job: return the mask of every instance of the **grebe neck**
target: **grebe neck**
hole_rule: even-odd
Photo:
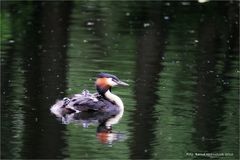
[[[119,107],[120,111],[123,111],[124,110],[124,106],[122,101],[118,96],[113,94],[114,93],[109,92],[111,91],[109,90],[106,92],[105,92],[104,96],[109,100],[113,102],[114,103]]]
[[[113,124],[117,124],[118,122],[122,117],[124,112],[124,106],[122,100],[116,95],[115,95],[108,90],[105,94],[104,94],[106,98],[115,103],[119,108],[119,113],[113,117],[107,120],[105,124],[108,128],[112,126]]]

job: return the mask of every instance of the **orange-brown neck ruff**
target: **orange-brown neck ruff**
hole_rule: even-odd
[[[107,78],[99,78],[97,79],[95,84],[96,84],[97,91],[101,94],[104,95],[105,92],[111,88],[108,84],[107,82]]]

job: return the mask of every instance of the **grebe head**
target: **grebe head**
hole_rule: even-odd
[[[96,84],[95,82],[97,90],[100,94],[103,94],[109,90],[111,90],[111,87],[119,85],[124,86],[128,86],[128,84],[122,81],[117,77],[114,75],[113,75],[106,73],[101,73],[97,75]]]

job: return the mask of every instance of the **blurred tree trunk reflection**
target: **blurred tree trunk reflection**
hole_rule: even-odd
[[[133,139],[130,145],[131,153],[130,155],[131,159],[150,159],[154,156],[152,154],[153,149],[151,143],[152,145],[156,137],[153,131],[155,130],[157,117],[154,117],[155,108],[154,108],[159,98],[156,92],[159,78],[159,74],[162,69],[161,61],[163,56],[164,49],[164,45],[166,38],[166,32],[163,26],[166,25],[159,17],[163,17],[162,12],[160,11],[157,13],[155,12],[150,15],[145,14],[140,17],[144,20],[141,24],[149,22],[149,28],[146,28],[145,32],[138,34],[137,38],[138,42],[137,57],[137,65],[135,79],[135,89],[136,109],[133,115],[131,116],[133,120],[130,121],[136,122],[130,125],[133,127]],[[156,87],[149,87],[154,86]],[[148,9],[151,10],[151,8]]]
[[[210,140],[203,142],[202,139],[216,139],[218,132],[219,125],[216,120],[221,120],[223,111],[222,105],[218,106],[213,103],[213,98],[217,97],[216,88],[217,84],[216,77],[216,73],[210,73],[215,70],[216,63],[216,54],[217,38],[216,23],[212,17],[207,17],[209,18],[205,22],[201,27],[202,28],[200,33],[199,42],[199,47],[201,50],[202,54],[199,55],[197,65],[197,71],[198,75],[197,86],[198,93],[197,94],[197,112],[195,124],[196,130],[195,140],[198,141],[196,144],[201,145],[201,141],[206,144],[203,146],[198,146],[204,151],[213,152],[213,150],[208,149],[216,149],[220,145],[218,141],[210,141]]]
[[[201,54],[199,54],[197,65],[198,76],[197,85],[197,113],[194,122],[194,127],[196,128],[196,132],[193,135],[193,140],[200,151],[213,153],[218,151],[222,144],[219,139],[222,131],[226,129],[225,126],[220,125],[224,123],[224,116],[226,108],[224,108],[226,101],[224,94],[226,94],[228,90],[228,86],[225,84],[225,80],[228,81],[223,72],[229,73],[232,68],[232,66],[229,58],[225,59],[225,63],[223,68],[218,67],[219,58],[224,57],[229,57],[229,53],[228,49],[232,50],[231,46],[236,42],[231,41],[232,44],[225,44],[229,39],[229,35],[239,35],[231,31],[230,32],[226,30],[226,25],[230,25],[234,26],[235,21],[231,21],[229,17],[234,17],[236,12],[232,12],[233,14],[228,17],[226,14],[230,8],[235,6],[233,5],[228,6],[225,3],[215,4],[216,10],[220,13],[210,13],[210,15],[206,16],[200,28],[199,39],[199,47]],[[223,13],[225,17],[229,20],[228,24],[222,22],[216,21],[219,19],[215,18]],[[217,46],[223,46],[224,44],[226,52],[221,56]],[[204,8],[205,10],[208,8]]]
[[[25,86],[27,93],[24,109],[25,113],[25,119],[24,138],[22,154],[22,158],[63,158],[65,153],[62,152],[66,146],[63,131],[66,127],[59,124],[53,116],[51,117],[49,110],[50,106],[54,103],[57,98],[62,97],[61,93],[64,94],[66,89],[67,55],[69,18],[71,11],[71,2],[37,2],[34,13],[32,24],[37,28],[28,27],[24,43],[29,45],[24,46],[22,54],[23,54],[24,60],[23,67],[25,71]]]
[[[18,98],[14,96],[8,96],[10,95],[14,95],[14,87],[10,86],[12,85],[12,81],[14,81],[14,73],[16,73],[14,69],[15,69],[14,62],[14,58],[16,54],[14,46],[11,46],[11,48],[5,52],[8,52],[4,58],[5,64],[1,64],[1,123],[1,128],[2,138],[3,136],[5,137],[1,139],[1,158],[4,159],[14,157],[14,153],[11,152],[11,150],[14,150],[12,143],[10,143],[15,135],[14,130],[14,117],[12,116],[14,113],[14,108],[9,107],[10,104],[13,104],[15,98],[16,99]],[[8,119],[7,120],[7,121],[4,120]],[[2,56],[1,59],[2,61]]]

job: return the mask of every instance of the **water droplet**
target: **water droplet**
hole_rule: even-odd
[[[125,15],[127,16],[130,16],[130,13],[128,12],[127,11]]]
[[[167,3],[166,1],[165,6],[170,6],[171,5],[168,1]]]
[[[196,40],[193,41],[196,43],[200,42],[196,39]]]
[[[14,43],[16,41],[12,40],[9,40],[9,43]]]
[[[166,20],[169,20],[171,18],[168,16],[164,16],[165,21]]]
[[[190,2],[182,2],[181,4],[184,6],[190,5]]]
[[[199,3],[205,3],[209,1],[210,0],[198,0]]]
[[[144,23],[143,25],[145,28],[150,26],[150,23]]]
[[[87,22],[87,26],[93,26],[94,24],[94,22]]]
[[[194,32],[195,34],[195,30],[189,30],[189,33],[193,34]]]

